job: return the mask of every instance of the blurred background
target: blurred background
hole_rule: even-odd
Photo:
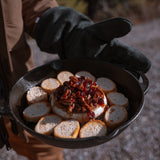
[[[108,18],[119,16],[125,17],[130,19],[134,23],[138,23],[150,20],[152,20],[159,17],[160,15],[160,1],[158,0],[64,0],[57,0],[57,1],[61,6],[65,6],[74,8],[78,11],[87,15],[93,20],[97,22],[105,19]]]
[[[139,117],[123,132],[119,136],[112,140],[104,144],[95,147],[75,150],[76,149],[64,149],[64,160],[85,160],[83,159],[91,160],[143,160],[160,160],[160,71],[160,30],[160,0],[57,0],[60,6],[65,6],[74,8],[78,11],[89,16],[93,20],[97,22],[101,21],[105,19],[119,16],[127,18],[131,20],[133,24],[132,31],[126,36],[120,39],[119,40],[139,50],[145,54],[152,61],[152,66],[150,70],[146,75],[148,77],[150,84],[148,93],[145,96],[145,102],[144,107]],[[54,55],[46,53],[40,51],[33,39],[29,38],[28,42],[32,49],[34,54],[34,60],[35,66],[41,65],[53,59],[58,58],[58,55]],[[8,152],[4,147],[0,152],[0,160],[26,160],[26,158],[16,154],[13,150]]]

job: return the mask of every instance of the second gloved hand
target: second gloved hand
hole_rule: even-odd
[[[124,18],[114,18],[98,23],[94,23],[87,17],[71,8],[61,7],[56,7],[46,11],[41,17],[36,27],[35,32],[35,38],[40,49],[47,52],[52,53],[58,53],[61,59],[82,58],[89,58],[102,60],[116,64],[128,69],[128,70],[141,71],[145,73],[149,70],[151,64],[148,58],[144,54],[137,50],[129,46],[125,45],[121,43],[116,39],[125,35],[130,32],[132,25],[130,21]]]

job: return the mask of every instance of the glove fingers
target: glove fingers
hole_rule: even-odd
[[[112,63],[114,63],[122,66],[129,70],[140,71],[144,72],[145,73],[149,70],[151,66],[151,62],[150,61],[144,54],[137,50],[133,48],[123,44],[117,41],[114,41],[114,45],[113,43],[112,46],[106,46],[102,53],[96,58],[101,59],[102,59]]]
[[[65,7],[54,7],[56,8],[51,8],[46,11],[41,17],[35,29],[35,31],[34,36],[36,40],[38,45],[42,51],[44,51],[52,53],[57,53],[62,47],[62,40],[63,42],[65,37],[66,37],[76,28],[82,29],[86,27],[87,26],[94,24],[93,23],[89,18],[81,14],[75,10],[71,8]]]
[[[117,45],[117,51],[120,51],[120,53],[124,53],[124,56],[122,58],[122,63],[124,58],[124,63],[122,64],[126,65],[126,68],[137,71],[141,71],[145,73],[150,69],[151,65],[151,63],[149,59],[142,53],[136,49],[122,44],[120,42],[118,47]]]
[[[117,17],[119,18],[114,18],[92,25],[91,26],[86,28],[87,31],[92,33],[94,35],[101,40],[105,42],[109,42],[113,39],[116,38],[121,37],[127,34],[131,31],[132,25],[132,24],[128,19]]]

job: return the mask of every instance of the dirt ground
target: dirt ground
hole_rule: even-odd
[[[122,41],[138,49],[147,55],[151,59],[152,63],[152,67],[150,71],[146,74],[149,79],[150,83],[150,87],[148,92],[145,96],[145,103],[144,108],[141,113],[139,117],[124,131],[120,135],[114,139],[104,144],[95,147],[84,149],[64,149],[64,160],[85,160],[83,159],[91,160],[144,160],[160,160],[160,71],[160,53],[160,34],[159,30],[160,26],[160,19],[154,21],[141,24],[134,26],[131,32],[126,36],[120,39]],[[34,41],[29,41],[29,43],[33,49],[35,60],[35,65],[37,66],[59,57],[56,55],[51,55],[44,53],[38,53],[40,52],[36,45]],[[0,150],[0,160],[26,160],[26,158],[18,155],[12,150],[8,152],[4,148]]]

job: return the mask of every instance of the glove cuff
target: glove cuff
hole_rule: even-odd
[[[37,23],[36,22],[37,18],[41,16],[44,12],[50,8],[52,8],[58,6],[58,2],[57,4],[56,0],[41,0],[41,4],[39,1],[32,0],[34,1],[22,1],[23,9],[23,19],[24,23],[25,31],[26,32],[31,36],[33,37],[33,34]]]

